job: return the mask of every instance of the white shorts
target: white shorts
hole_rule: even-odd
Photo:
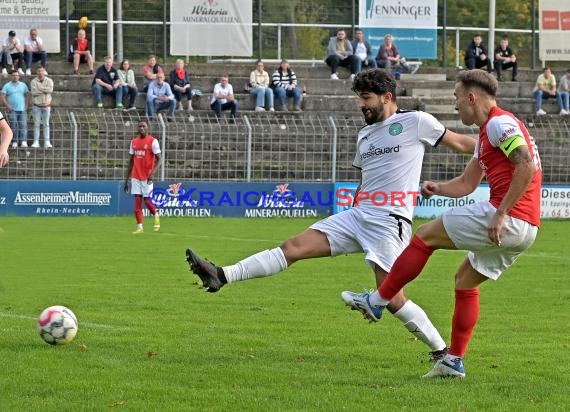
[[[374,270],[374,263],[385,271],[389,271],[398,256],[409,243],[412,231],[411,222],[407,219],[390,215],[371,215],[361,211],[360,207],[355,207],[331,216],[312,225],[312,229],[320,231],[326,235],[331,248],[331,256],[361,252],[365,252],[365,260]]]
[[[144,181],[139,180],[134,178],[131,178],[131,194],[134,195],[141,195],[144,197],[148,197],[150,193],[153,189],[153,184],[154,183],[148,184],[146,180]]]
[[[509,216],[505,217],[505,222],[501,236],[501,247],[493,243],[488,236],[488,226],[496,211],[495,207],[489,202],[485,201],[462,207],[453,208],[445,212],[442,216],[443,224],[448,235],[458,250],[469,250],[468,257],[472,266],[476,271],[489,278],[494,280],[498,279],[502,272],[512,265],[521,254],[532,245],[538,232],[538,228],[523,220]]]

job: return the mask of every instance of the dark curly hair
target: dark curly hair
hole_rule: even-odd
[[[397,86],[396,81],[392,75],[384,70],[380,69],[361,71],[355,78],[351,90],[359,95],[363,93],[373,93],[378,95],[382,95],[389,92],[392,94],[392,101],[396,102],[396,88]]]

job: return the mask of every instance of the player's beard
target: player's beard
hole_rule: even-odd
[[[379,121],[380,117],[380,115],[377,109],[368,107],[361,109],[365,119],[365,122],[369,125],[373,124]]]

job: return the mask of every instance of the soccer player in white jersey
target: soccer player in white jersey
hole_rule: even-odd
[[[231,266],[219,267],[201,258],[191,248],[186,251],[187,259],[193,272],[198,275],[209,292],[217,292],[224,284],[272,275],[281,272],[299,260],[364,252],[366,261],[376,275],[376,285],[380,283],[410,239],[414,196],[408,196],[402,204],[377,206],[363,194],[382,191],[387,194],[417,192],[424,153],[424,144],[435,146],[441,143],[459,152],[472,154],[475,146],[475,139],[449,131],[431,115],[417,111],[399,111],[396,102],[396,82],[392,76],[384,71],[377,69],[359,73],[354,80],[352,90],[358,95],[358,103],[367,125],[359,131],[354,166],[361,170],[361,181],[355,197],[363,198],[354,207],[315,223],[308,229],[286,240],[281,246],[255,254]],[[404,296],[403,291],[399,291],[397,297],[390,302],[389,311],[397,317],[411,333],[429,346],[433,357],[437,358],[446,352],[445,342],[422,309]]]
[[[472,70],[459,73],[455,87],[456,105],[463,123],[467,125],[477,124],[480,128],[479,140],[473,157],[467,165],[462,175],[443,183],[425,181],[421,189],[425,197],[436,195],[459,198],[473,192],[485,175],[490,188],[490,200],[451,209],[440,217],[420,227],[409,244],[395,262],[377,292],[358,294],[346,291],[341,294],[347,304],[360,311],[369,319],[375,321],[380,318],[383,310],[394,299],[400,301],[401,288],[418,276],[434,251],[438,249],[465,250],[470,251],[455,275],[455,304],[449,353],[437,361],[433,369],[423,377],[465,377],[463,359],[479,315],[479,285],[488,279],[496,280],[534,242],[540,223],[540,211],[542,174],[538,150],[525,125],[512,114],[498,107],[496,101],[498,82],[493,76],[481,70]]]
[[[0,168],[6,166],[9,161],[8,148],[10,144],[13,137],[12,131],[9,125],[1,112],[0,113]]]

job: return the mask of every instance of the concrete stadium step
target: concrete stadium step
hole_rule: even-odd
[[[427,73],[418,73],[413,74],[407,73],[403,73],[399,76],[401,81],[427,81],[431,82],[436,81],[446,81],[447,77],[445,73],[435,73],[431,74]]]

